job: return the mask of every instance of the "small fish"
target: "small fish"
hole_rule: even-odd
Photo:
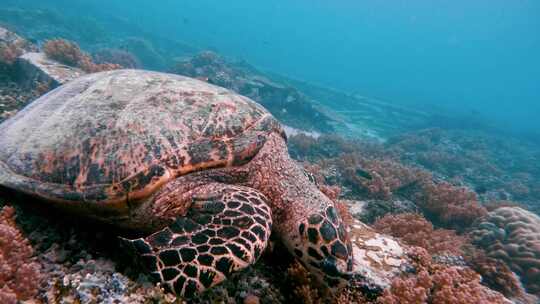
[[[359,176],[367,179],[370,180],[372,179],[372,177],[370,173],[360,168],[357,168],[356,171],[356,175],[358,175]]]

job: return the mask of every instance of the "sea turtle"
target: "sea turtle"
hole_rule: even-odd
[[[40,201],[85,216],[147,233],[147,237],[123,240],[154,279],[171,292],[189,297],[224,280],[233,272],[242,269],[255,262],[264,250],[272,230],[297,259],[333,291],[338,288],[351,277],[352,251],[346,229],[332,201],[323,194],[304,172],[288,155],[284,131],[276,119],[260,105],[231,91],[194,79],[175,75],[139,70],[118,70],[87,75],[68,83],[39,98],[10,119],[0,125],[0,185],[37,197]]]

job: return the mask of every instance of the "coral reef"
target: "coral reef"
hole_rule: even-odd
[[[292,290],[291,295],[291,301],[294,303],[319,304],[331,302],[337,304],[357,303],[356,304],[370,303],[359,289],[355,289],[350,287],[343,290],[338,294],[333,296],[324,294],[324,289],[321,289],[317,284],[310,276],[309,272],[300,264],[298,262],[294,262],[286,269],[286,281]]]
[[[382,296],[377,299],[377,303],[384,304],[432,303],[451,304],[477,304],[512,303],[503,296],[489,289],[481,284],[481,277],[469,268],[456,266],[448,266],[432,263],[430,255],[425,250],[418,248],[413,248],[410,253],[415,269],[415,275],[411,275],[395,279],[389,289],[385,290]]]
[[[43,46],[43,50],[48,57],[70,66],[78,67],[87,72],[92,73],[97,72],[118,69],[122,67],[119,64],[107,63],[94,63],[89,55],[83,52],[78,45],[74,42],[63,39],[53,39],[45,42]]]
[[[484,250],[475,247],[471,247],[465,256],[469,265],[474,270],[482,276],[482,283],[492,289],[500,292],[509,299],[516,299],[524,303],[535,303],[534,299],[531,295],[527,294],[518,277],[501,259],[492,258],[487,256]]]
[[[356,153],[362,155],[376,155],[377,152],[368,152],[368,148],[376,149],[375,147],[380,148],[380,145],[364,142],[349,140],[334,134],[323,134],[318,137],[311,136],[301,133],[289,137],[288,143],[291,156],[297,159],[306,160],[313,162],[319,161],[323,159],[336,157],[344,153]]]
[[[342,189],[342,194],[348,198],[359,199],[375,199],[388,201],[394,197],[394,195],[406,190],[414,185],[426,183],[431,180],[431,175],[425,171],[410,166],[406,166],[391,159],[366,157],[362,156],[357,152],[352,153],[342,153],[338,157],[321,159],[314,164],[309,165],[305,165],[306,170],[312,173],[319,182],[323,182],[332,185],[339,185]]]
[[[520,276],[528,292],[540,295],[540,217],[528,211],[518,207],[501,207],[491,212],[479,223],[477,227],[472,233],[474,243],[485,250],[488,256],[494,258],[501,260]]]
[[[27,41],[16,34],[4,28],[0,27],[0,66],[9,66],[14,64],[17,58],[25,52],[29,51],[35,48]]]
[[[434,222],[445,226],[460,230],[467,228],[478,218],[486,214],[486,210],[479,202],[476,194],[464,187],[457,187],[447,182],[442,182],[438,183],[432,182],[422,183],[422,191],[415,194],[415,201],[420,208],[427,214],[428,218],[432,218]]]
[[[385,145],[387,152],[407,163],[419,164],[439,175],[466,183],[471,185],[485,201],[496,200],[518,200],[540,215],[540,207],[536,203],[540,198],[540,154],[538,144],[499,133],[482,131],[432,128],[402,134],[389,139]]]
[[[324,295],[320,293],[322,289],[317,287],[314,281],[307,270],[303,266],[297,262],[293,262],[287,270],[287,277],[290,282],[292,289],[292,294],[296,302],[307,303],[317,303]]]
[[[20,48],[16,45],[8,45],[6,46],[0,46],[0,63],[8,65],[10,65],[14,64],[16,60],[23,52],[21,48]]]
[[[364,205],[354,216],[358,218],[361,221],[368,224],[372,224],[378,219],[388,214],[415,213],[420,212],[419,208],[411,201],[404,199],[391,199],[387,200],[371,200],[363,201]]]
[[[35,82],[32,86],[36,89],[29,89],[23,86],[22,86],[13,79],[7,75],[0,75],[0,122],[1,122],[17,113],[22,108],[31,101],[48,91],[48,89],[45,83]]]
[[[391,235],[399,238],[404,242],[409,245],[421,247],[427,250],[429,254],[433,255],[444,254],[461,255],[463,246],[466,242],[466,238],[462,236],[458,236],[453,230],[439,229],[434,229],[432,224],[425,219],[422,215],[413,213],[394,214],[388,214],[376,221],[373,225],[374,228],[383,233]]]
[[[23,85],[20,80],[16,62],[22,54],[35,49],[35,47],[27,41],[16,34],[1,27],[0,28],[0,122],[17,113],[17,111],[23,107],[29,102],[47,91],[46,84],[41,82],[36,79],[28,79],[26,82],[31,86]]]
[[[40,266],[35,262],[33,250],[28,240],[22,234],[15,222],[15,208],[6,206],[0,210],[0,287],[0,299],[2,303],[15,303],[19,301],[31,299],[36,296],[39,286],[41,278],[40,271]]]
[[[141,37],[129,37],[124,39],[121,44],[123,49],[127,50],[134,55],[142,62],[144,67],[155,70],[165,70],[169,65],[170,58],[166,58],[165,53],[161,50],[149,40]]]
[[[369,198],[387,200],[391,198],[394,193],[413,184],[422,182],[431,178],[429,174],[424,171],[403,165],[390,159],[373,159],[362,157],[358,154],[346,153],[337,158],[335,163],[337,168],[341,174],[344,184],[348,184],[354,187],[358,190],[365,192]]]

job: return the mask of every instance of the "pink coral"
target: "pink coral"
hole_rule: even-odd
[[[453,230],[439,229],[434,229],[432,224],[426,220],[423,216],[413,213],[405,213],[396,215],[388,214],[374,222],[374,228],[382,232],[402,239],[406,244],[421,247],[425,249],[431,254],[440,254],[444,253],[458,255],[462,254],[461,247],[466,243],[466,237],[458,236]]]
[[[11,303],[10,299],[27,300],[33,297],[37,292],[40,280],[40,273],[39,275],[40,266],[33,260],[33,250],[28,241],[16,227],[15,218],[15,210],[11,207],[4,207],[0,213],[0,286],[4,286],[0,291],[0,299],[5,303]]]
[[[12,65],[17,59],[21,55],[26,51],[33,50],[32,46],[27,41],[16,34],[1,27],[0,28],[0,64],[8,65]]]
[[[412,184],[430,179],[431,175],[425,171],[404,165],[391,159],[379,159],[362,157],[357,154],[347,153],[335,160],[338,169],[341,173],[346,182],[366,191],[370,197],[380,199],[389,199],[395,191]]]
[[[510,302],[500,294],[495,292],[480,284],[481,277],[469,268],[454,266],[450,267],[432,263],[428,253],[424,250],[417,248],[413,248],[410,253],[414,265],[417,269],[416,275],[411,275],[394,279],[390,288],[385,290],[382,296],[377,299],[377,302],[381,304],[412,304],[429,303],[454,304],[458,303],[465,304],[487,304],[506,303]]]
[[[0,46],[0,63],[3,63],[9,65],[13,64],[16,61],[17,57],[21,55],[23,51],[22,50],[22,49],[15,45],[6,45],[4,46]]]
[[[106,63],[102,63],[98,64],[94,63],[89,55],[82,51],[78,45],[74,42],[63,39],[53,39],[45,42],[43,49],[46,55],[50,58],[71,66],[78,67],[87,72],[91,73],[110,70],[118,69],[122,67],[118,64]]]
[[[470,226],[474,221],[487,213],[486,209],[481,206],[475,193],[463,187],[456,187],[447,182],[436,183],[428,182],[422,185],[422,191],[416,195],[416,202],[429,216],[433,216],[436,221],[443,225],[458,229],[462,229]]]

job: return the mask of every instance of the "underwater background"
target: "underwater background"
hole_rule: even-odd
[[[400,266],[365,264],[377,278],[378,293],[350,287],[333,300],[338,303],[540,303],[540,37],[540,2],[532,0],[415,1],[292,0],[286,1],[144,0],[0,0],[0,122],[6,121],[44,93],[84,74],[120,68],[136,68],[185,75],[233,90],[262,104],[284,125],[290,154],[334,203],[349,226],[354,245],[383,260],[393,260]],[[28,200],[0,186],[0,303],[15,303],[19,300],[49,303],[178,303],[182,301],[156,287],[129,262],[108,229],[26,204]],[[277,241],[256,265],[190,302],[203,303],[323,303],[327,301],[311,276]],[[46,67],[24,56],[37,52],[49,60]],[[385,246],[365,245],[382,239]],[[63,74],[55,76],[54,67],[59,67]]]
[[[540,76],[540,3],[531,0],[509,1],[350,1],[277,1],[259,2],[239,0],[222,3],[210,0],[192,1],[160,1],[159,5],[148,1],[50,1],[3,0],[3,7],[38,8],[51,11],[61,16],[60,22],[72,22],[71,26],[80,27],[81,45],[103,43],[111,36],[127,32],[147,34],[151,41],[160,38],[186,43],[200,49],[214,49],[224,55],[245,60],[256,67],[291,77],[352,93],[381,99],[390,103],[434,108],[467,116],[471,120],[481,120],[523,133],[536,133],[540,126],[537,118],[540,113],[540,92],[538,88]],[[172,46],[169,55],[180,55],[181,51]],[[84,25],[92,28],[86,31]]]

